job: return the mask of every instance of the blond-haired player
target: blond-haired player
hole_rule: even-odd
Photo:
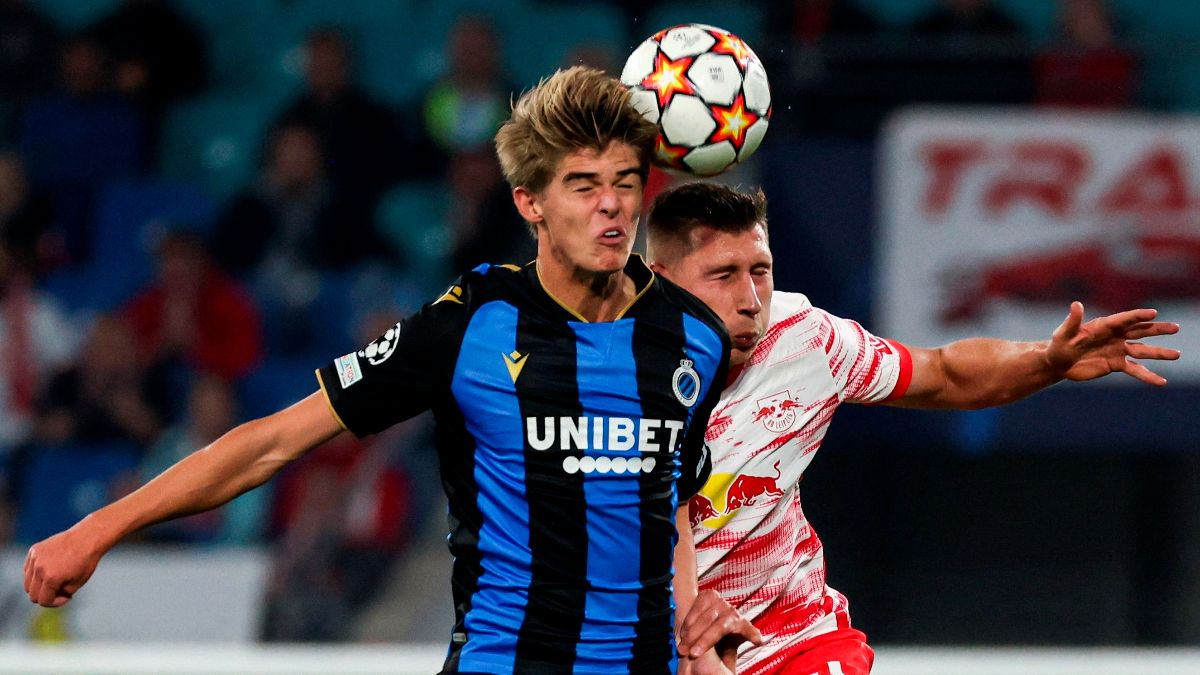
[[[631,107],[627,90],[600,71],[576,68],[558,72],[522,96],[496,137],[496,147],[517,208],[537,236],[537,259],[525,265],[485,265],[465,274],[440,297],[363,348],[347,353],[317,371],[319,391],[281,412],[239,426],[133,493],[30,549],[25,568],[25,589],[33,600],[48,607],[64,604],[88,580],[102,555],[125,536],[147,525],[218,506],[265,481],[307,450],[345,431],[367,436],[430,408],[436,417],[438,456],[450,510],[453,593],[457,616],[443,672],[495,673],[666,673],[677,669],[671,577],[677,520],[685,523],[679,547],[680,610],[695,609],[695,620],[683,624],[683,648],[703,660],[685,666],[721,667],[707,647],[726,631],[754,637],[753,629],[708,594],[696,599],[685,503],[709,472],[702,433],[727,371],[729,344],[720,320],[697,299],[653,275],[640,258],[630,257],[655,130]]]

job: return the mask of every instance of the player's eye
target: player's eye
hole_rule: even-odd
[[[632,183],[620,183],[616,185],[618,189],[626,190],[630,190],[635,189],[636,185]]]

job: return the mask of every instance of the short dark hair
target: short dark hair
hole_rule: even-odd
[[[766,197],[760,188],[748,194],[720,184],[705,182],[691,182],[666,190],[657,196],[650,210],[647,222],[649,245],[652,252],[667,249],[673,242],[688,246],[691,233],[696,227],[707,226],[726,232],[741,232],[758,225],[767,229]]]

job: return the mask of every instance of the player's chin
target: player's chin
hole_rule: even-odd
[[[614,273],[623,270],[627,263],[631,253],[629,248],[606,247],[594,256],[593,265],[593,271],[597,273]]]
[[[729,365],[732,367],[742,365],[748,361],[753,351],[753,347],[746,349],[740,348],[735,345],[730,352],[730,358]]]

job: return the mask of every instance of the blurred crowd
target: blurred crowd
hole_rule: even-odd
[[[383,77],[365,65],[381,58],[362,33],[375,17],[354,15],[346,25],[311,0],[253,0],[248,3],[148,0],[67,3],[0,0],[0,491],[0,541],[31,542],[70,524],[79,515],[135,487],[240,421],[270,412],[314,390],[313,368],[374,338],[466,269],[484,262],[523,262],[533,257],[533,242],[513,209],[489,140],[529,75],[514,73],[502,55],[549,48],[507,31],[514,14],[560,16],[592,11],[612,20],[585,25],[554,59],[557,65],[583,62],[614,71],[629,48],[665,20],[699,7],[729,15],[766,61],[777,100],[773,136],[870,136],[890,109],[909,102],[1003,103],[1114,109],[1149,103],[1142,85],[1143,52],[1122,32],[1122,21],[1103,0],[1058,0],[1052,34],[1031,37],[1019,21],[990,0],[941,0],[902,26],[851,0],[787,0],[736,7],[731,3],[447,2],[441,32],[415,25],[393,53],[414,55],[415,61],[385,64]],[[428,426],[421,419],[368,441],[342,440],[316,451],[275,482],[213,512],[146,531],[144,540],[235,545],[274,541],[278,552],[273,591],[300,582],[314,592],[298,599],[278,592],[270,610],[271,639],[336,639],[402,551],[430,498]],[[291,49],[258,52],[259,26],[298,25]],[[255,86],[251,74],[281,65],[298,75],[293,87]],[[375,9],[421,13],[417,2],[358,3],[350,14]],[[401,94],[376,86],[388,77],[400,82]],[[79,22],[80,6],[102,8]],[[246,15],[220,23],[233,8]]]

